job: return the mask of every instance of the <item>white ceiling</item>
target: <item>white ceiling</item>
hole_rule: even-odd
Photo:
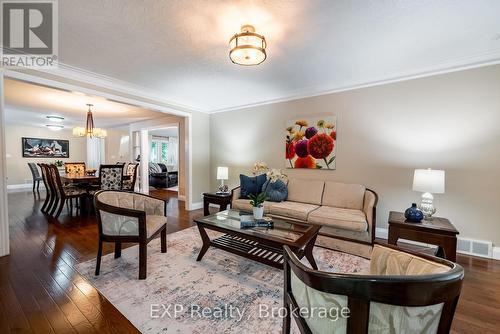
[[[253,1],[195,0],[172,1],[154,0],[65,0],[59,2],[59,57],[63,63],[145,87],[158,92],[164,99],[206,111],[213,111],[309,95],[397,78],[485,63],[500,61],[500,0],[325,0],[281,1],[257,0]],[[257,32],[265,35],[268,42],[268,59],[257,67],[243,67],[232,64],[228,57],[228,40],[242,24],[254,24]]]
[[[164,116],[165,114],[144,109],[129,105],[107,100],[104,98],[85,95],[79,92],[70,92],[10,79],[4,81],[6,111],[5,116],[7,123],[13,123],[44,127],[52,122],[46,119],[46,116],[51,115],[61,116],[65,118],[63,124],[67,129],[76,126],[85,126],[87,111],[86,103],[91,103],[95,126],[103,128],[127,126],[131,123],[138,122]]]

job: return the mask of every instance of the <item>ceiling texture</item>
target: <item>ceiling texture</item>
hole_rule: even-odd
[[[5,79],[5,101],[6,109],[5,118],[7,123],[22,124],[43,127],[47,124],[54,124],[45,117],[51,115],[65,117],[63,124],[67,129],[76,126],[86,126],[87,103],[93,104],[92,109],[95,127],[122,127],[127,126],[131,123],[154,119],[166,114],[108,100],[101,97],[89,96],[79,92],[70,92],[10,79]]]
[[[500,62],[500,0],[302,0],[207,1],[199,0],[167,1],[159,0],[59,0],[59,59],[64,64],[117,79],[155,91],[166,100],[191,107],[196,110],[211,112],[314,95],[405,78]],[[245,24],[254,24],[257,33],[264,34],[268,43],[268,59],[259,66],[245,67],[232,64],[228,57],[228,40]]]

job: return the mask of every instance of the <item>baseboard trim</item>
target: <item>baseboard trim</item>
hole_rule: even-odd
[[[9,190],[18,189],[28,189],[33,187],[33,185],[28,183],[24,183],[26,184],[19,184],[7,185],[7,189]],[[40,189],[44,188],[43,184],[40,184]]]
[[[480,257],[483,258],[490,258],[496,260],[500,260],[500,247],[493,247],[491,257],[480,254],[479,254],[464,252],[457,250],[457,253],[462,254]],[[388,229],[386,228],[376,228],[376,238],[384,239],[387,240],[388,238]],[[400,239],[402,241],[409,244],[422,246],[425,247],[436,247],[435,245],[422,243],[413,241],[412,240]]]
[[[197,210],[203,208],[203,202],[196,202],[191,204],[191,209],[190,207],[189,211]]]
[[[500,247],[493,247],[492,255],[492,259],[499,260],[500,260]]]

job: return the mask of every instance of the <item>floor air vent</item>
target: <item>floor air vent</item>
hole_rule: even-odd
[[[472,239],[458,238],[457,248],[457,252],[465,254],[473,255],[483,257],[492,258],[492,242],[483,241],[477,240]]]

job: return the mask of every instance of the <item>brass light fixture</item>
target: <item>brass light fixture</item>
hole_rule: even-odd
[[[230,49],[229,56],[232,62],[239,65],[247,66],[258,65],[265,61],[266,57],[266,41],[264,36],[255,33],[255,28],[251,25],[243,25],[241,28],[241,32],[234,35],[229,41]]]
[[[73,128],[73,135],[78,137],[101,138],[105,138],[107,135],[107,131],[103,129],[99,128],[94,128],[94,123],[91,108],[94,104],[87,104],[88,108],[86,126],[85,128],[81,127],[77,127]]]

